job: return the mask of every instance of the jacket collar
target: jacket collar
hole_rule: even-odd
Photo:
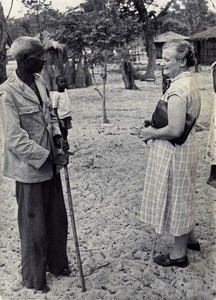
[[[12,77],[16,80],[13,80],[13,88],[19,91],[22,95],[24,97],[31,101],[39,103],[39,100],[37,96],[31,88],[20,79],[17,75],[15,69],[12,75]],[[41,83],[39,79],[39,75],[38,74],[34,74],[35,79],[35,83],[37,86],[41,96],[43,103],[44,101],[43,88]]]

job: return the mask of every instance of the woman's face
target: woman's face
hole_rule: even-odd
[[[182,72],[182,67],[181,69],[182,64],[181,60],[177,60],[176,57],[176,47],[174,46],[172,46],[168,48],[164,48],[162,56],[163,60],[162,62],[163,74],[171,78],[175,78],[176,76]]]

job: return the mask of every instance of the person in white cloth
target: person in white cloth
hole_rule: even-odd
[[[172,143],[173,140],[181,136],[184,131],[187,113],[197,120],[200,114],[201,102],[198,86],[189,67],[194,66],[195,62],[193,51],[190,43],[184,40],[173,40],[165,44],[163,48],[163,60],[162,65],[164,74],[168,76],[172,79],[170,86],[162,97],[163,101],[167,101],[168,121],[168,125],[160,129],[156,129],[151,126],[140,130],[139,137],[146,142],[152,139],[146,172],[140,216],[141,221],[154,226],[156,233],[160,235],[167,232],[174,236],[174,244],[171,252],[160,255],[156,255],[153,259],[154,262],[165,267],[173,266],[182,267],[186,267],[189,263],[187,253],[187,249],[192,249],[200,252],[200,244],[195,238],[194,234],[195,218],[194,213],[196,169],[197,163],[197,146],[194,126],[191,130],[185,142],[181,145]]]
[[[211,166],[210,173],[210,175],[207,181],[208,184],[215,188],[216,188],[216,62],[214,62],[211,67],[212,71],[213,79],[213,85],[214,95],[212,113],[211,120],[210,124],[208,140],[207,147],[207,159]]]
[[[4,142],[3,175],[15,180],[16,186],[16,196],[18,207],[18,222],[21,244],[21,267],[22,283],[16,287],[16,291],[23,287],[39,290],[45,293],[49,290],[46,280],[46,272],[48,271],[56,276],[62,275],[67,276],[71,273],[68,262],[67,251],[68,220],[64,200],[60,175],[56,170],[57,165],[67,166],[68,162],[68,154],[55,154],[62,143],[62,138],[57,118],[54,114],[44,81],[38,73],[42,70],[45,61],[43,46],[39,39],[24,36],[16,39],[11,46],[11,53],[17,61],[17,68],[13,73],[1,86],[1,110]],[[66,143],[63,150],[69,149]]]
[[[56,77],[56,82],[58,89],[58,90],[53,93],[52,96],[52,103],[54,110],[55,114],[57,115],[62,136],[63,136],[64,141],[67,141],[68,131],[68,129],[72,128],[72,108],[69,96],[67,90],[67,81],[65,76],[64,75],[60,75]]]

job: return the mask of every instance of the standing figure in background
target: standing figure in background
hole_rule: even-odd
[[[189,264],[186,251],[189,249],[200,251],[200,246],[198,241],[194,238],[195,214],[196,170],[198,158],[197,157],[197,146],[194,125],[200,114],[201,101],[199,92],[199,88],[189,68],[195,64],[193,51],[189,42],[182,40],[174,40],[165,44],[163,48],[163,71],[165,75],[172,79],[171,85],[167,90],[158,103],[157,107],[160,108],[159,103],[164,105],[158,113],[158,116],[154,113],[150,121],[151,126],[140,130],[139,137],[146,142],[151,140],[143,193],[140,217],[142,221],[150,225],[154,226],[156,233],[161,234],[167,232],[175,237],[172,252],[154,256],[154,262],[165,267],[176,266],[181,267],[185,267]],[[190,129],[186,132],[187,115],[191,120]],[[165,123],[161,126],[159,123]]]
[[[216,188],[216,62],[214,62],[211,67],[212,68],[213,82],[214,97],[213,101],[212,115],[210,125],[208,141],[207,148],[207,157],[209,164],[210,162],[211,167],[210,171],[210,175],[207,181],[208,184]]]
[[[56,116],[58,117],[61,133],[65,142],[66,140],[67,142],[68,130],[72,128],[72,108],[67,90],[67,83],[66,78],[64,75],[60,75],[56,77],[56,83],[59,91],[55,91],[52,96],[52,103]]]
[[[11,53],[17,61],[17,68],[14,72],[1,86],[1,110],[4,142],[3,175],[16,180],[16,196],[18,207],[18,222],[21,244],[21,268],[22,280],[20,287],[31,288],[45,292],[49,290],[46,281],[46,272],[48,271],[56,276],[61,275],[68,276],[70,272],[67,255],[67,245],[68,223],[61,182],[60,174],[56,172],[56,167],[60,165],[64,166],[68,165],[68,154],[56,154],[62,143],[62,138],[57,118],[54,114],[44,81],[39,74],[44,66],[44,52],[42,43],[36,38],[24,36],[16,39],[11,46]],[[66,143],[63,150],[68,150]]]

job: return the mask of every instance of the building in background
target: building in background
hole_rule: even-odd
[[[189,40],[189,37],[181,35],[172,31],[168,31],[168,32],[163,33],[159,35],[155,38],[156,56],[157,59],[161,59],[162,57],[162,48],[165,43],[171,40],[176,39],[180,39]]]
[[[203,31],[192,35],[191,37],[190,35],[190,40],[193,42],[194,48],[198,62],[199,64],[210,65],[216,60],[216,26],[212,26],[214,27],[210,27]]]

